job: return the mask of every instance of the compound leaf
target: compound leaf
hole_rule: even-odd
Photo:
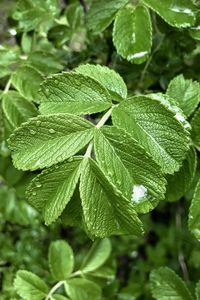
[[[56,163],[63,161],[72,156],[84,147],[89,142],[93,135],[93,124],[82,118],[69,114],[63,114],[55,114],[44,116],[39,116],[30,120],[14,131],[14,133],[10,136],[9,143],[10,149],[13,150],[13,161],[16,167],[23,170],[34,170],[40,168],[48,167]]]

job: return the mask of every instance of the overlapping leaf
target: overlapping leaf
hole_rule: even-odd
[[[9,143],[10,148],[13,152],[13,161],[16,167],[23,170],[34,170],[40,168],[48,167],[56,163],[63,161],[72,156],[84,147],[89,142],[93,135],[93,124],[80,117],[69,114],[53,114],[46,116],[39,116],[30,120],[14,131],[14,133],[10,136]]]
[[[194,235],[197,239],[200,239],[200,181],[198,181],[197,186],[196,186],[192,201],[190,208],[189,215],[189,228],[190,230]]]
[[[171,174],[179,169],[189,147],[189,133],[179,121],[175,117],[175,113],[165,107],[165,105],[147,96],[137,96],[129,99],[128,101],[120,103],[118,107],[114,108],[112,116],[114,125],[125,129],[133,138],[137,139],[146,150],[162,168],[164,172]]]
[[[35,207],[35,208],[43,213],[46,224],[50,224],[58,218],[70,200],[73,194],[77,184],[79,178],[80,172],[80,167],[82,159],[78,157],[72,161],[68,161],[62,164],[54,166],[44,171],[33,180],[32,181],[27,191],[27,195],[29,203]]]
[[[97,65],[87,64],[83,64],[85,65],[81,65],[75,69],[75,71],[84,75],[86,75],[96,80],[101,84],[110,92],[113,97],[113,99],[119,101],[127,97],[127,88],[121,76],[113,70],[109,69],[108,67]]]
[[[129,1],[127,0],[108,0],[110,1],[104,0],[94,0],[92,4],[88,13],[87,18],[88,28],[94,32],[95,33],[101,32],[102,31],[108,27],[113,20],[118,10],[125,5]]]
[[[139,143],[122,129],[112,126],[104,126],[102,129],[95,132],[95,152],[97,161],[105,175],[116,187],[120,191],[129,199],[133,202],[135,209],[139,212],[146,212],[155,207],[158,203],[158,202],[164,198],[165,188],[166,183],[159,167],[139,144]]]
[[[83,212],[89,232],[93,235],[101,238],[109,236],[113,234],[127,234],[140,235],[142,232],[142,224],[138,218],[133,206],[130,200],[126,199],[120,192],[115,192],[115,186],[110,183],[103,174],[96,163],[91,159],[89,158],[85,160],[85,165],[81,175],[80,188],[80,193],[82,201]]]
[[[99,112],[105,110],[111,106],[111,97],[106,89],[97,81],[87,76],[81,74],[69,72],[70,73],[64,73],[52,76],[43,82],[40,93],[41,97],[40,102],[41,100],[40,110],[42,114],[56,113],[63,112],[67,112],[75,114],[81,114],[94,113]]]
[[[38,93],[39,87],[42,81],[43,81],[43,77],[41,73],[39,71],[32,67],[28,65],[25,66],[22,66],[16,70],[17,71],[12,74],[12,83],[22,96],[29,100],[34,100],[32,101],[38,102]]]
[[[195,15],[197,8],[192,0],[167,0],[163,1],[157,0],[144,0],[143,2],[161,16],[166,22],[172,26],[179,27],[177,28],[185,27],[189,27],[193,25],[194,25],[196,19],[196,15]]]
[[[190,116],[194,111],[198,105],[200,101],[200,85],[198,82],[184,79],[183,75],[178,75],[180,76],[175,77],[170,83],[167,90],[167,95],[168,95],[175,100],[177,104],[183,111],[186,116]]]
[[[154,298],[158,300],[167,300],[171,299],[182,300],[192,300],[193,298],[184,282],[174,271],[169,268],[165,267],[162,267],[158,269],[151,272],[150,279],[152,293]]]
[[[29,118],[34,117],[37,115],[37,110],[35,106],[29,101],[24,98],[14,91],[10,91],[4,95],[3,98],[2,104],[3,112],[9,123],[12,127],[14,129],[18,127],[24,122],[29,119]]]
[[[174,173],[174,175],[168,175],[167,178],[168,185],[167,186],[166,198],[170,201],[175,201],[181,198],[189,189],[194,179],[195,171],[196,171],[197,161],[196,152],[194,148],[191,148],[188,152],[186,158],[183,162],[183,163],[178,172]]]

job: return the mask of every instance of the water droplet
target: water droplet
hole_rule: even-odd
[[[51,128],[50,130],[49,128],[49,133],[53,134],[54,132],[55,134],[55,130]]]
[[[36,196],[37,193],[35,191],[31,193],[33,194],[31,195]]]
[[[35,131],[31,129],[30,132],[31,135],[35,135],[37,133]]]
[[[134,185],[133,187],[133,191],[131,199],[132,201],[137,203],[145,197],[147,196],[147,188],[142,185]]]
[[[148,51],[144,51],[140,52],[133,54],[128,55],[127,60],[131,60],[144,57],[145,56],[148,54]]]
[[[42,185],[40,182],[36,182],[36,187],[40,188]]]

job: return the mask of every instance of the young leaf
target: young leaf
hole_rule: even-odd
[[[113,70],[112,70],[107,67],[99,65],[85,64],[86,65],[81,65],[76,68],[75,71],[84,75],[86,75],[96,80],[108,90],[115,101],[121,101],[121,100],[126,98],[127,96],[127,88],[121,76]]]
[[[174,175],[168,175],[167,178],[167,183],[168,181],[167,187],[166,198],[170,201],[175,201],[181,198],[189,189],[193,181],[196,169],[197,164],[197,160],[196,153],[195,149],[192,147],[188,152],[186,158],[183,162],[183,163],[178,172],[174,173]]]
[[[80,195],[81,195],[83,211],[87,227],[89,232],[93,235],[100,238],[107,237],[113,234],[124,234],[141,235],[143,231],[141,222],[138,218],[133,206],[130,200],[126,199],[120,192],[115,192],[115,186],[108,181],[103,174],[96,163],[91,158],[86,158],[84,168],[81,174],[80,187]]]
[[[81,266],[81,271],[84,273],[92,272],[100,267],[105,263],[109,256],[111,252],[111,244],[109,239],[101,239],[103,240],[98,240],[94,242],[90,250],[84,260]]]
[[[10,91],[4,95],[3,96],[2,106],[3,112],[9,123],[13,129],[14,129],[20,126],[21,124],[22,123],[26,121],[30,118],[37,116],[37,110],[35,106],[30,102],[18,94],[18,93],[14,91]]]
[[[199,181],[196,186],[192,201],[189,212],[189,228],[190,230],[194,235],[197,239],[200,239],[200,181]]]
[[[151,49],[152,41],[152,34],[151,21],[148,9],[144,6],[137,6],[135,7],[131,6],[127,6],[119,11],[117,15],[114,23],[113,36],[113,41],[118,53],[124,58],[131,62],[140,63],[144,62],[147,58]]]
[[[198,281],[198,284],[197,282],[195,290],[196,300],[200,300],[200,281]]]
[[[65,285],[65,289],[67,294],[70,298],[72,300],[100,300],[101,298],[101,290],[99,286],[95,283],[89,280],[82,278],[77,278],[75,279],[71,279],[67,281]]]
[[[118,107],[114,108],[112,115],[114,125],[118,126],[126,130],[134,138],[138,140],[145,149],[161,167],[164,172],[167,173],[172,174],[179,169],[189,147],[189,133],[176,118],[174,112],[170,110],[163,104],[147,96],[136,96],[131,98],[130,98],[125,102],[121,102]]]
[[[14,86],[24,98],[37,102],[38,102],[38,92],[40,84],[43,80],[43,77],[41,73],[33,67],[26,65],[27,66],[22,66],[16,70],[17,71],[12,74],[12,83]]]
[[[184,282],[174,271],[167,267],[162,267],[158,269],[151,272],[150,279],[152,293],[154,298],[158,300],[167,300],[171,299],[182,300],[192,300],[193,298],[190,293],[185,283]]]
[[[102,111],[107,109],[112,105],[111,101],[111,97],[108,92],[101,84],[90,77],[81,74],[75,73],[64,73],[56,75],[49,78],[43,82],[40,93],[41,97],[40,102],[41,100],[40,110],[42,114],[56,113],[63,112],[69,112],[73,114],[81,114],[94,113]]]
[[[102,31],[108,27],[113,20],[117,11],[122,7],[129,1],[127,0],[108,0],[110,1],[104,0],[96,0],[94,1],[93,1],[88,14],[87,16],[87,20],[88,28],[94,32],[94,33],[98,33]]]
[[[19,270],[21,271],[18,271],[14,282],[14,286],[18,294],[26,300],[43,300],[46,295],[48,292],[48,287],[44,281],[36,275],[30,272],[23,270]]]
[[[157,0],[143,0],[143,2],[161,16],[169,25],[174,26],[179,28],[184,27],[189,27],[193,25],[194,25],[196,18],[195,14],[197,9],[192,0],[167,0],[163,1]]]
[[[80,175],[80,171],[82,159],[79,156],[72,161],[67,161],[59,165],[54,166],[45,170],[40,174],[32,180],[27,190],[27,195],[29,203],[33,206],[38,210],[42,212],[44,216],[45,222],[48,225],[54,221],[60,216],[67,204],[70,200],[73,194],[77,184]]]
[[[141,212],[143,213],[147,212],[156,206],[160,200],[164,199],[165,187],[166,182],[160,168],[139,144],[138,142],[122,129],[112,126],[105,126],[100,129],[95,131],[95,148],[96,158],[101,168],[105,175],[128,199],[132,200],[133,203],[137,212]]]
[[[175,100],[177,104],[183,111],[186,116],[190,116],[194,111],[198,105],[200,101],[200,85],[198,82],[184,79],[183,75],[178,75],[180,76],[175,77],[169,84],[167,91],[167,95],[168,95],[173,99]]]
[[[73,251],[67,242],[63,240],[58,240],[56,241],[51,243],[50,247],[49,248],[49,256],[48,254],[49,265],[51,272],[55,280],[59,280],[58,281],[67,279],[68,276],[72,273],[74,266],[74,258]]]
[[[39,116],[30,120],[14,131],[14,133],[10,136],[9,143],[10,149],[14,151],[12,157],[16,168],[24,170],[34,170],[40,168],[48,167],[64,160],[72,156],[84,147],[89,142],[93,135],[93,124],[82,118],[69,114],[63,114],[55,114],[44,116]]]

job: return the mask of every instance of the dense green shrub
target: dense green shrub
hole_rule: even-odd
[[[0,79],[0,229],[0,299],[53,300],[96,300],[105,299],[132,300],[136,299],[181,300],[200,299],[200,196],[199,163],[200,139],[200,3],[196,0],[65,0],[1,0],[0,5]]]

